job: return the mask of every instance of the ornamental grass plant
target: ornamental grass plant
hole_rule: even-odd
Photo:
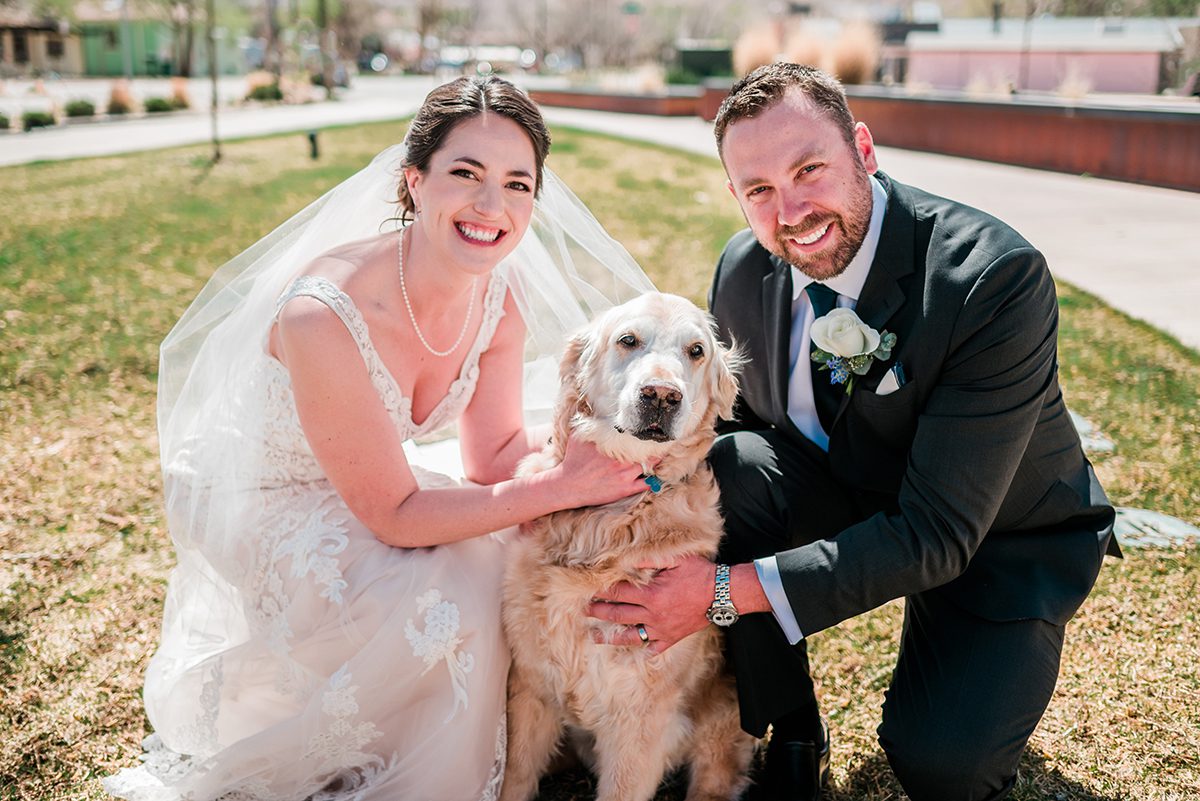
[[[129,81],[124,79],[119,79],[113,82],[110,92],[110,97],[105,110],[110,115],[123,115],[132,112],[135,104]]]
[[[97,778],[136,761],[147,727],[140,700],[141,680],[156,643],[166,580],[174,559],[163,518],[154,413],[158,344],[215,269],[402,137],[404,127],[393,122],[324,131],[321,161],[312,161],[302,135],[225,143],[221,164],[211,167],[206,146],[0,169],[0,183],[12,201],[0,216],[0,693],[0,800],[102,799]],[[1025,757],[1014,800],[1200,799],[1200,720],[1196,712],[1200,688],[1200,550],[1127,548],[1124,561],[1107,560],[1095,591],[1069,628],[1058,689]],[[1200,355],[1078,290],[1062,285],[1061,374],[1070,405],[1115,440],[1117,450],[1094,461],[1114,503],[1154,509],[1200,525]],[[703,304],[715,259],[727,237],[744,225],[716,160],[557,128],[550,164],[663,288]],[[903,797],[873,736],[895,655],[903,604],[898,601],[812,637],[810,651],[819,696],[833,729],[832,801],[882,801]],[[544,781],[541,801],[583,801],[595,790],[585,772],[570,769]],[[660,801],[682,800],[684,777],[673,776],[658,794]]]

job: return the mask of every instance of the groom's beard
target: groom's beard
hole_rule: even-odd
[[[773,253],[814,280],[825,281],[842,274],[860,249],[869,229],[872,210],[872,192],[868,172],[863,168],[856,171],[856,179],[846,214],[827,213],[815,218],[811,217],[801,226],[781,227],[777,230]],[[813,231],[828,222],[841,231],[837,244],[830,250],[808,255],[797,253],[789,248],[789,240]]]

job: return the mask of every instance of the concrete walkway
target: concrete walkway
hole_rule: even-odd
[[[1106,303],[1171,334],[1193,349],[1200,349],[1200,194],[1156,188],[882,147],[878,158],[882,169],[895,178],[978,207],[1010,223],[1046,254],[1054,275],[1103,299]],[[412,113],[435,80],[428,78],[360,78],[339,102],[275,108],[221,109],[220,134],[225,139],[403,117]],[[134,151],[206,141],[210,135],[208,116],[197,112],[168,117],[74,126],[23,134],[0,135],[0,165]],[[546,108],[548,122],[674,147],[716,157],[710,125],[697,118],[666,118]],[[196,108],[208,102],[206,91],[198,83],[191,95]]]

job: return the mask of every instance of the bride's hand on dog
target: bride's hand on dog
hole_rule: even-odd
[[[607,504],[647,490],[640,465],[617,461],[601,453],[594,444],[572,437],[567,442],[563,460],[556,469],[559,473],[556,483],[560,491],[564,509]]]
[[[693,555],[668,566],[645,565],[657,572],[649,584],[640,586],[627,582],[622,582],[610,588],[593,600],[588,609],[589,616],[601,620],[622,624],[627,628],[608,637],[597,635],[593,639],[598,643],[643,647],[653,654],[661,653],[683,639],[709,625],[705,612],[711,603],[716,564],[705,558]],[[644,641],[638,630],[640,624],[649,641]]]

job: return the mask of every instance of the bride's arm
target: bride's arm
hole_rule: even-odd
[[[399,435],[370,380],[357,346],[337,316],[320,301],[300,297],[289,302],[279,315],[278,354],[289,370],[300,421],[318,462],[353,514],[386,544],[403,547],[420,547],[460,540],[515,525],[561,509],[609,502],[644,490],[639,466],[618,464],[582,444],[572,443],[561,466],[528,478],[507,480],[493,485],[421,490],[408,465]]]
[[[489,348],[481,355],[477,387],[471,402],[458,422],[465,477],[477,484],[492,484],[511,478],[518,462],[532,450],[540,449],[549,433],[549,427],[529,432],[524,428],[522,388],[525,333],[525,325],[510,293],[504,304],[505,313],[500,321]]]

